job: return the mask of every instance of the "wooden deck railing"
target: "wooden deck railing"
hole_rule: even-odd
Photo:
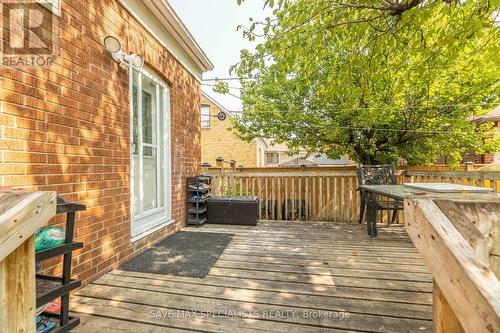
[[[500,332],[500,284],[498,279],[500,275],[500,200],[468,197],[468,201],[452,199],[406,198],[405,205],[406,230],[432,273],[434,280],[434,299],[433,332],[440,333],[452,332],[457,333]]]
[[[433,182],[452,183],[491,188],[496,192],[500,192],[500,172],[463,171],[416,171],[408,170],[402,172],[401,179],[403,183]]]
[[[356,172],[319,172],[311,173],[289,172],[281,173],[235,173],[213,174],[213,194],[217,196],[232,196],[236,195],[255,196],[259,197],[259,220],[281,220],[326,221],[355,221],[358,215],[359,194],[356,190],[357,186]]]
[[[330,167],[326,168],[283,168],[223,169],[213,168],[207,171],[213,178],[213,196],[255,196],[259,198],[259,220],[299,221],[331,221],[356,222],[359,217],[359,193],[357,189],[357,179],[354,167]],[[435,182],[456,183],[477,186],[492,187],[496,192],[500,192],[500,172],[458,171],[449,171],[435,170],[429,171],[399,170],[399,183],[418,182]]]

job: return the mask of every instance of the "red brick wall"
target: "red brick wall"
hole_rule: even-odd
[[[58,192],[66,199],[87,205],[87,211],[77,214],[76,238],[85,243],[84,249],[77,252],[74,258],[74,273],[87,282],[97,277],[121,261],[136,254],[148,246],[174,232],[185,224],[185,203],[184,182],[186,177],[197,173],[200,162],[200,130],[199,125],[200,87],[198,82],[163,48],[142,27],[117,1],[109,0],[92,1],[66,0],[62,2],[62,15],[59,19],[60,37],[60,53],[56,64],[47,69],[0,69],[0,185]],[[107,34],[119,37],[125,51],[141,54],[150,67],[169,84],[171,105],[172,209],[174,224],[135,243],[130,243],[129,120],[129,91],[127,70],[120,67],[103,48],[102,41]],[[57,225],[63,220],[59,216],[50,223]],[[54,267],[57,273],[61,268],[59,264]]]

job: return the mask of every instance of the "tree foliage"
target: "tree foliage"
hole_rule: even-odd
[[[304,148],[310,152],[323,152],[333,159],[345,155],[361,163],[386,163],[403,158],[410,164],[430,163],[442,155],[459,161],[466,151],[482,152],[498,149],[498,139],[493,137],[491,124],[476,125],[470,119],[492,109],[499,98],[500,48],[500,31],[497,23],[500,7],[500,0],[372,0],[266,0],[264,5],[272,7],[274,16],[261,21],[250,20],[250,27],[242,27],[246,38],[260,41],[255,52],[241,50],[241,61],[232,69],[240,77],[243,88],[241,92],[244,110],[242,117],[233,125],[239,136],[248,140],[258,137],[266,137],[287,145],[291,151]]]

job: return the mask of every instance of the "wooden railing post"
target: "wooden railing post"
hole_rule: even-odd
[[[208,174],[209,170],[212,166],[208,163],[202,163],[201,166],[201,173],[204,174]]]
[[[222,157],[218,157],[216,160],[216,167],[219,168],[223,169],[224,165],[223,162],[224,164],[224,158]]]

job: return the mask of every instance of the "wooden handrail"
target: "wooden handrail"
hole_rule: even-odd
[[[2,305],[0,309],[0,332],[36,332],[35,317],[36,298],[35,275],[35,256],[34,233],[56,213],[56,192],[0,191],[0,301]]]
[[[435,283],[434,298],[434,333],[444,332],[491,333],[500,331],[500,283],[496,275],[498,253],[489,245],[500,242],[498,233],[500,221],[497,217],[500,212],[500,202],[495,203],[480,201],[437,200],[418,198],[405,199],[405,224],[407,232],[433,274]]]
[[[46,222],[55,215],[56,209],[56,192],[38,192],[16,191],[0,191],[0,261],[7,257],[8,255],[32,235]]]

